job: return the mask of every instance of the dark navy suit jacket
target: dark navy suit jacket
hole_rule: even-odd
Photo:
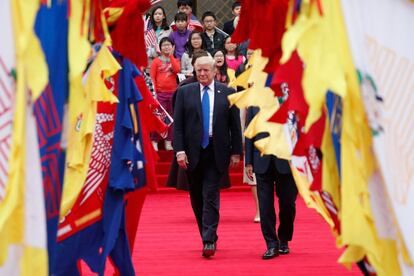
[[[189,170],[193,170],[197,165],[199,161],[202,137],[202,114],[201,105],[200,86],[199,81],[180,87],[177,92],[174,113],[174,152],[185,151],[189,162]],[[234,106],[230,107],[229,102],[227,97],[235,91],[220,82],[215,81],[213,120],[213,134],[212,138],[215,160],[217,168],[221,173],[228,169],[231,154],[242,154],[242,147],[241,126],[238,108]]]
[[[269,169],[270,162],[274,162],[276,168],[279,173],[284,174],[290,174],[291,172],[288,161],[283,159],[280,159],[274,156],[270,155],[265,155],[261,156],[259,150],[254,146],[254,142],[263,138],[267,137],[269,135],[266,133],[260,133],[252,139],[245,138],[245,165],[252,165],[255,173],[263,174]],[[259,108],[255,107],[249,107],[247,111],[246,124],[247,125],[259,111]]]

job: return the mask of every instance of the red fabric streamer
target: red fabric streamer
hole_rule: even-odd
[[[286,18],[288,10],[288,0],[242,0],[242,10],[238,24],[238,25],[232,37],[232,41],[239,43],[250,39],[249,49],[262,49],[263,56],[270,58],[270,60],[265,70],[267,72],[274,72],[277,67],[278,67],[280,58],[282,54],[281,44],[281,40],[286,28],[285,27]]]
[[[90,36],[90,40],[97,43],[98,42],[103,42],[105,38],[103,30],[101,15],[102,14],[103,6],[100,0],[91,0],[90,5],[90,9],[89,28],[88,32]],[[83,14],[86,12],[84,9]]]
[[[314,178],[310,188],[310,190],[317,191],[322,191],[322,153],[320,149],[322,142],[324,132],[325,128],[326,116],[325,111],[323,111],[321,117],[312,125],[307,133],[302,133],[293,151],[292,155],[301,156],[305,156],[309,163],[313,177]]]
[[[275,96],[283,96],[280,91],[280,85],[283,83],[287,83],[289,90],[289,95],[286,101],[281,105],[279,109],[269,120],[270,122],[285,123],[287,119],[289,111],[294,111],[298,121],[298,129],[301,129],[304,125],[308,113],[309,107],[304,96],[304,92],[302,88],[303,64],[296,50],[292,55],[289,61],[279,67],[276,71],[271,86],[272,90],[275,91]]]
[[[142,95],[143,99],[138,105],[139,107],[140,118],[142,118],[141,123],[143,145],[146,163],[145,169],[147,181],[147,187],[154,192],[157,188],[157,181],[155,169],[155,161],[159,158],[153,147],[151,143],[149,133],[154,132],[162,133],[166,131],[168,127],[160,118],[154,115],[154,110],[159,108],[159,102],[154,99],[151,94],[147,87],[144,79],[141,75],[135,78],[135,82]]]
[[[150,0],[111,0],[109,8],[122,8],[124,9],[120,17],[114,24],[110,26],[110,32],[113,43],[113,48],[125,57],[129,59],[139,68],[147,66],[147,59],[144,35],[144,21],[142,17],[146,10],[150,9],[151,5]]]
[[[323,9],[322,5],[321,0],[310,0],[310,4],[312,5],[316,3],[320,16],[323,16]]]

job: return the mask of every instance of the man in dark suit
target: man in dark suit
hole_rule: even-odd
[[[254,145],[254,141],[264,138],[269,135],[264,133],[260,133],[252,139],[245,139],[245,164],[248,177],[252,177],[254,172],[256,176],[258,198],[259,202],[261,230],[267,246],[267,250],[262,257],[264,259],[270,259],[276,257],[280,254],[289,254],[288,242],[292,239],[296,210],[295,203],[298,191],[291,172],[288,161],[280,159],[272,155],[265,155],[261,156],[259,151]],[[277,235],[275,230],[276,221],[276,217],[274,205],[274,200],[275,186],[279,204],[279,218],[280,222]],[[250,107],[247,111],[247,116],[246,121],[247,125],[259,111],[258,107]]]
[[[181,168],[187,169],[190,183],[189,188],[192,208],[196,218],[203,244],[203,256],[207,258],[215,254],[217,237],[217,230],[219,219],[219,181],[230,165],[235,166],[239,163],[242,150],[241,128],[238,107],[230,107],[227,96],[235,91],[222,84],[214,81],[215,71],[214,59],[210,56],[208,57],[199,57],[195,63],[195,69],[198,82],[186,85],[178,89],[175,105],[174,118],[174,149],[176,153],[177,162]]]

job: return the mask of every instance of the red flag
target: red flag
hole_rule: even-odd
[[[232,36],[232,40],[236,43],[240,43],[250,39],[249,49],[262,49],[263,56],[270,58],[270,59],[265,71],[272,72],[278,67],[281,54],[282,56],[281,41],[282,37],[285,31],[285,24],[288,8],[288,0],[264,0],[260,1],[254,0],[242,0],[242,10],[236,30]]]
[[[105,192],[107,187],[114,131],[115,121],[116,104],[102,102],[98,102],[97,106],[96,123],[94,134],[94,138],[87,176],[82,190],[70,212],[64,218],[59,224],[58,233],[58,241],[61,241],[73,235],[83,229],[93,224],[102,218],[102,210]]]
[[[151,6],[150,0],[111,0],[108,8],[122,8],[124,9],[118,20],[111,26],[110,31],[111,37],[113,41],[113,48],[125,57],[129,59],[139,68],[147,66],[147,59],[144,35],[144,20],[142,20],[142,16]]]
[[[271,86],[277,97],[278,96],[282,96],[279,88],[282,83],[286,83],[288,85],[289,93],[287,100],[281,105],[279,109],[269,120],[270,122],[285,123],[288,116],[288,111],[294,111],[298,121],[298,129],[301,129],[304,125],[308,113],[309,107],[304,96],[304,92],[302,88],[303,64],[296,50],[292,55],[288,62],[280,66],[275,73]]]
[[[307,133],[302,133],[299,137],[298,141],[291,155],[300,156],[305,156],[307,159],[311,169],[312,175],[314,179],[310,188],[311,190],[318,191],[322,190],[322,153],[320,149],[321,147],[324,131],[325,130],[326,116],[325,111],[323,111],[321,117],[312,125]]]

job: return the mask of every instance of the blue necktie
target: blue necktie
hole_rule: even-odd
[[[202,138],[201,147],[205,149],[208,146],[209,142],[209,131],[210,111],[210,101],[208,93],[209,88],[210,87],[206,86],[203,88],[202,105],[203,125],[203,134]]]

